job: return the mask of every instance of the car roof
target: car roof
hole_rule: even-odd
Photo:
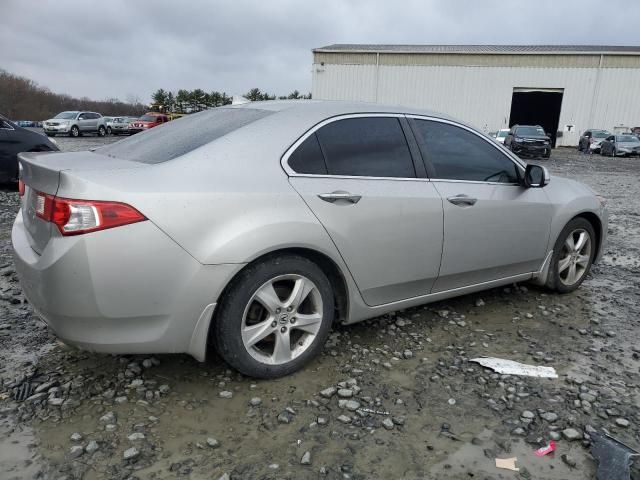
[[[327,117],[348,114],[371,113],[389,113],[422,115],[457,121],[457,120],[445,114],[430,110],[405,106],[380,104],[376,103],[327,100],[274,100],[272,101],[266,101],[252,102],[241,104],[224,106],[224,108],[253,109],[265,110],[274,112],[307,113],[315,115],[323,115]]]

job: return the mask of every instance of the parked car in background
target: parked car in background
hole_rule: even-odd
[[[18,120],[14,122],[14,123],[21,127],[26,128],[32,127],[37,127],[39,122],[32,121],[26,120]]]
[[[129,128],[130,133],[133,134],[137,133],[141,131],[150,129],[163,124],[169,121],[169,117],[165,114],[149,112],[130,123]]]
[[[504,142],[510,131],[510,129],[500,129],[500,130],[496,132],[495,139],[498,143],[500,143],[504,144]]]
[[[571,179],[551,178],[544,167],[524,162],[478,130],[433,112],[393,106],[339,102],[288,102],[268,101],[210,109],[95,150],[48,155],[20,154],[25,190],[12,234],[16,270],[28,300],[62,340],[97,352],[135,353],[187,352],[202,361],[211,344],[229,364],[246,375],[265,378],[282,376],[297,370],[321,351],[333,325],[360,321],[393,311],[521,281],[534,281],[562,294],[577,289],[605,248],[608,215],[603,202],[590,188]],[[198,172],[181,183],[185,171]]]
[[[640,140],[637,136],[630,134],[616,135],[611,135],[605,138],[601,143],[601,154],[605,156],[635,156],[640,155]]]
[[[551,153],[550,137],[547,135],[542,127],[538,125],[513,125],[504,140],[504,145],[517,155],[522,156],[549,158]]]
[[[43,122],[43,127],[47,136],[54,136],[59,134],[63,134],[76,137],[86,134],[96,134],[100,136],[106,136],[106,126],[104,118],[101,114],[95,112],[83,111],[64,111],[52,118]]]
[[[600,153],[601,143],[604,139],[613,134],[607,130],[593,129],[589,129],[584,132],[580,138],[578,148],[579,151],[584,152],[589,148],[591,152],[596,153]]]
[[[113,117],[111,121],[107,123],[107,135],[115,135],[130,134],[129,127],[130,123],[137,119],[130,117],[120,116],[118,117]]]
[[[22,127],[0,115],[0,183],[15,182],[18,180],[18,162],[17,155],[21,152],[47,152],[59,150],[55,142],[42,134]]]

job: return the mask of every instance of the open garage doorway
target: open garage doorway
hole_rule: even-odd
[[[555,148],[563,94],[563,89],[514,88],[513,92],[509,123],[510,127],[516,124],[540,125],[551,138],[551,145]]]

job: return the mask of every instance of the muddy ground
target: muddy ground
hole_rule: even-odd
[[[37,320],[22,295],[13,270],[10,252],[10,227],[18,205],[16,193],[6,189],[0,192],[0,479],[40,478],[45,479],[341,479],[594,479],[597,466],[589,451],[590,432],[603,429],[636,448],[640,445],[640,333],[640,160],[581,156],[572,150],[558,149],[546,164],[552,173],[582,180],[607,198],[610,211],[609,241],[602,261],[576,293],[560,296],[523,283],[403,311],[351,326],[337,326],[321,356],[300,373],[275,381],[255,381],[231,371],[217,357],[202,365],[185,355],[113,356],[81,352],[58,342],[53,334]],[[559,379],[500,376],[467,360],[484,354],[557,368]],[[98,138],[60,139],[62,149],[80,149],[105,142]],[[494,458],[518,457],[519,473],[496,469]],[[557,452],[539,459],[532,452],[555,437]]]

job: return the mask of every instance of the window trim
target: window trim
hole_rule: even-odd
[[[523,176],[526,168],[526,163],[516,156],[502,145],[471,128],[458,122],[431,116],[414,114],[406,114],[407,119],[412,120],[426,120],[446,124],[463,129],[475,135],[496,150],[506,158],[515,164],[518,170],[519,174]],[[435,176],[429,176],[430,180],[436,182],[466,183],[479,184],[515,186],[514,185],[520,186],[520,183],[491,182],[478,180],[466,180],[439,178]],[[420,148],[421,155],[428,173],[431,174],[436,171],[430,161],[425,157],[425,153],[420,146],[423,142],[419,138],[414,131],[413,133]]]
[[[416,152],[412,148],[411,139],[407,137],[407,132],[403,124],[403,119],[406,119],[406,115],[401,113],[360,112],[362,113],[341,114],[327,118],[318,123],[309,129],[286,150],[281,159],[281,165],[286,174],[291,177],[332,178],[363,180],[384,180],[407,181],[424,181],[429,179],[419,176],[422,169],[419,163],[422,159],[415,156]],[[323,127],[331,123],[342,120],[354,118],[397,118],[406,141],[408,150],[410,154],[415,173],[415,177],[385,177],[363,176],[340,175],[324,174],[311,174],[297,173],[289,166],[288,161],[293,152],[309,137]],[[319,143],[322,150],[322,146],[320,142]],[[417,142],[416,138],[412,139]]]
[[[284,153],[281,158],[281,165],[286,174],[290,177],[354,179],[355,180],[382,180],[405,181],[425,181],[513,186],[520,186],[520,183],[510,183],[449,179],[445,179],[429,176],[435,170],[429,161],[425,159],[420,146],[420,141],[411,127],[411,120],[427,120],[447,124],[467,130],[486,142],[515,164],[523,176],[527,164],[502,145],[483,135],[472,128],[458,122],[432,116],[416,114],[368,112],[361,113],[341,114],[324,119],[309,129],[292,144]],[[341,120],[353,118],[369,118],[372,117],[385,117],[398,118],[402,127],[413,160],[416,173],[416,177],[379,177],[297,173],[289,166],[288,161],[292,153],[310,136],[326,125]],[[406,119],[410,128],[410,132],[405,131],[402,119]],[[417,147],[417,153],[412,147],[412,142],[410,138],[406,138],[409,132]],[[426,177],[421,177],[419,172],[426,168]]]

